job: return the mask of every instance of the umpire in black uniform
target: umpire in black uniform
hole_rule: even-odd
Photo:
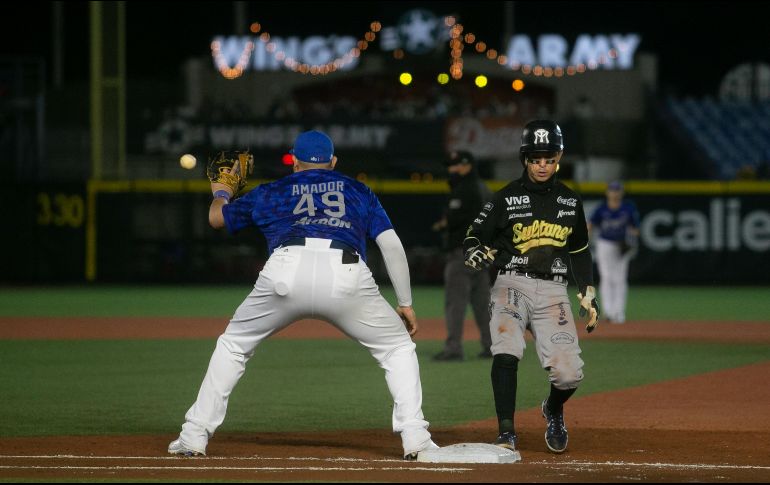
[[[462,246],[468,228],[483,206],[491,197],[491,192],[480,178],[475,161],[471,153],[464,151],[455,151],[450,153],[445,163],[449,174],[450,196],[443,218],[432,226],[434,230],[444,230],[445,239],[444,243],[447,256],[444,273],[445,287],[445,318],[447,330],[447,337],[444,349],[433,358],[439,361],[458,361],[464,359],[463,345],[463,329],[466,310],[469,303],[472,307],[476,323],[480,331],[482,348],[479,357],[491,358],[491,340],[489,324],[490,317],[488,309],[490,298],[490,273],[486,271],[475,271],[465,265]]]

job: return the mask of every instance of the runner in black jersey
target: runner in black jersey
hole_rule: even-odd
[[[500,271],[491,293],[491,329],[493,361],[491,376],[499,427],[498,445],[515,450],[517,440],[514,424],[518,361],[523,357],[525,330],[531,331],[542,367],[549,372],[550,394],[542,403],[542,411],[547,423],[545,441],[551,451],[560,453],[566,450],[568,437],[563,417],[563,405],[575,391],[583,376],[577,332],[567,292],[567,275],[571,271],[578,288],[582,315],[589,312],[588,333],[595,328],[598,317],[586,220],[580,197],[555,177],[563,150],[563,139],[559,126],[551,120],[534,120],[523,129],[520,159],[525,169],[523,175],[496,193],[469,228],[464,243],[466,265],[481,270],[493,264]]]

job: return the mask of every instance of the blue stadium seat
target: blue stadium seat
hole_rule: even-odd
[[[770,101],[755,103],[737,101],[721,102],[709,97],[697,100],[689,96],[678,100],[670,96],[665,101],[664,105],[692,140],[695,147],[700,150],[703,158],[709,161],[708,171],[725,180],[734,179],[739,172],[751,167],[756,168],[770,156]]]

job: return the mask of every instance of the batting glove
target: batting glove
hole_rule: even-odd
[[[580,304],[579,317],[585,317],[588,313],[589,319],[586,326],[586,330],[589,334],[595,329],[598,324],[599,311],[595,295],[596,292],[594,286],[586,286],[585,297],[582,293],[578,293],[578,297]]]
[[[497,250],[484,245],[480,245],[472,248],[467,251],[465,257],[465,265],[479,271],[489,267],[494,261]]]

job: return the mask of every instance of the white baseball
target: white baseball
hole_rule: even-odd
[[[197,162],[196,157],[190,154],[183,154],[180,159],[180,163],[181,167],[182,167],[189,170],[189,169],[193,169],[195,167]]]

